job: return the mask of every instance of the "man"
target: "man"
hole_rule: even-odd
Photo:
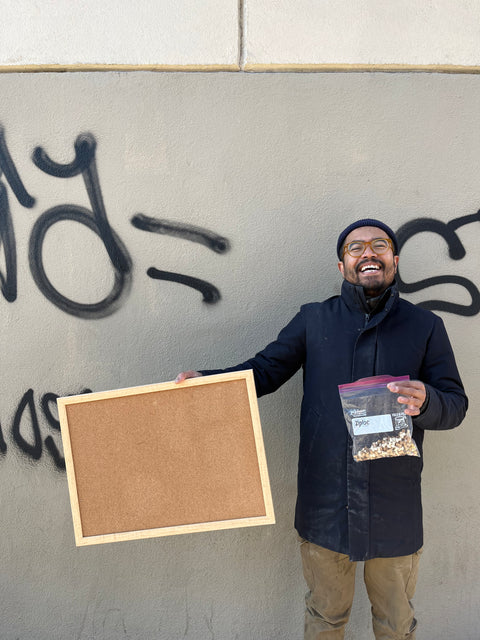
[[[425,429],[451,429],[460,424],[466,412],[467,400],[442,320],[433,314],[399,298],[395,277],[399,258],[397,240],[393,231],[384,222],[365,218],[348,226],[339,236],[337,245],[338,267],[344,279],[341,294],[323,302],[305,305],[274,341],[252,359],[224,371],[253,369],[258,396],[273,392],[302,366],[304,375],[295,524],[302,541],[301,550],[304,574],[309,590],[306,599],[305,640],[339,640],[343,638],[353,599],[356,561],[364,561],[364,578],[372,609],[373,628],[376,640],[414,639],[416,623],[411,602],[416,584],[418,564],[423,542],[421,491],[422,458],[409,456],[357,462],[352,457],[352,442],[345,425],[337,385],[374,375],[411,376],[409,381],[388,385],[413,421],[413,436],[421,455]],[[189,377],[221,371],[183,372],[177,378],[178,383]]]

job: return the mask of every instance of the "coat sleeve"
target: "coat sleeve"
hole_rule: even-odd
[[[276,340],[272,342],[252,358],[238,365],[224,369],[206,370],[201,370],[202,375],[208,375],[252,369],[254,374],[256,390],[258,397],[275,391],[298,371],[305,361],[305,320],[303,307],[299,312],[279,334]]]
[[[468,405],[468,400],[458,371],[453,352],[447,333],[441,318],[435,315],[435,322],[428,342],[425,356],[420,375],[420,380],[426,384],[428,401],[421,414],[413,419],[415,426],[424,429],[445,430],[454,428],[461,423],[466,413]]]

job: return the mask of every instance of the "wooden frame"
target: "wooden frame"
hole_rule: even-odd
[[[80,546],[117,541],[266,524],[273,524],[275,520],[253,376],[251,371],[238,372],[193,378],[179,384],[172,382],[59,398],[58,405],[76,544]]]

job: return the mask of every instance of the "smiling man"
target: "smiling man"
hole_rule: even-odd
[[[424,430],[454,429],[463,420],[467,407],[467,400],[443,322],[438,316],[399,298],[395,278],[398,262],[398,243],[393,231],[380,220],[364,219],[353,223],[340,233],[337,244],[338,267],[344,279],[341,294],[323,302],[306,304],[271,344],[249,360],[229,369],[182,372],[176,377],[179,383],[189,377],[252,368],[258,396],[275,391],[299,369],[304,368],[295,526],[300,537],[304,574],[309,590],[306,597],[305,640],[343,640],[353,600],[355,572],[358,561],[364,561],[364,579],[371,605],[373,629],[376,640],[414,640],[416,624],[411,601],[415,590],[419,560],[423,542],[421,491],[422,451]],[[380,374],[410,376],[410,380],[388,386],[413,421],[413,436],[421,457],[406,456],[356,462],[352,454],[352,441],[345,426],[337,385]]]
[[[339,268],[344,278],[353,284],[362,286],[367,297],[375,296],[381,293],[392,284],[396,273],[399,258],[396,254],[397,248],[385,229],[371,226],[365,226],[357,227],[352,224],[353,230],[345,236],[344,242],[342,237],[348,229],[344,231],[339,239]]]

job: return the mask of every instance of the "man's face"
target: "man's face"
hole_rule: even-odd
[[[392,284],[397,270],[398,256],[394,256],[391,248],[385,254],[377,255],[368,244],[360,256],[354,258],[346,251],[342,260],[338,263],[338,267],[345,280],[353,284],[362,286],[367,296],[374,297],[379,295]],[[379,228],[366,226],[355,229],[346,237],[344,247],[355,240],[370,241],[377,238],[388,238],[388,234]]]

